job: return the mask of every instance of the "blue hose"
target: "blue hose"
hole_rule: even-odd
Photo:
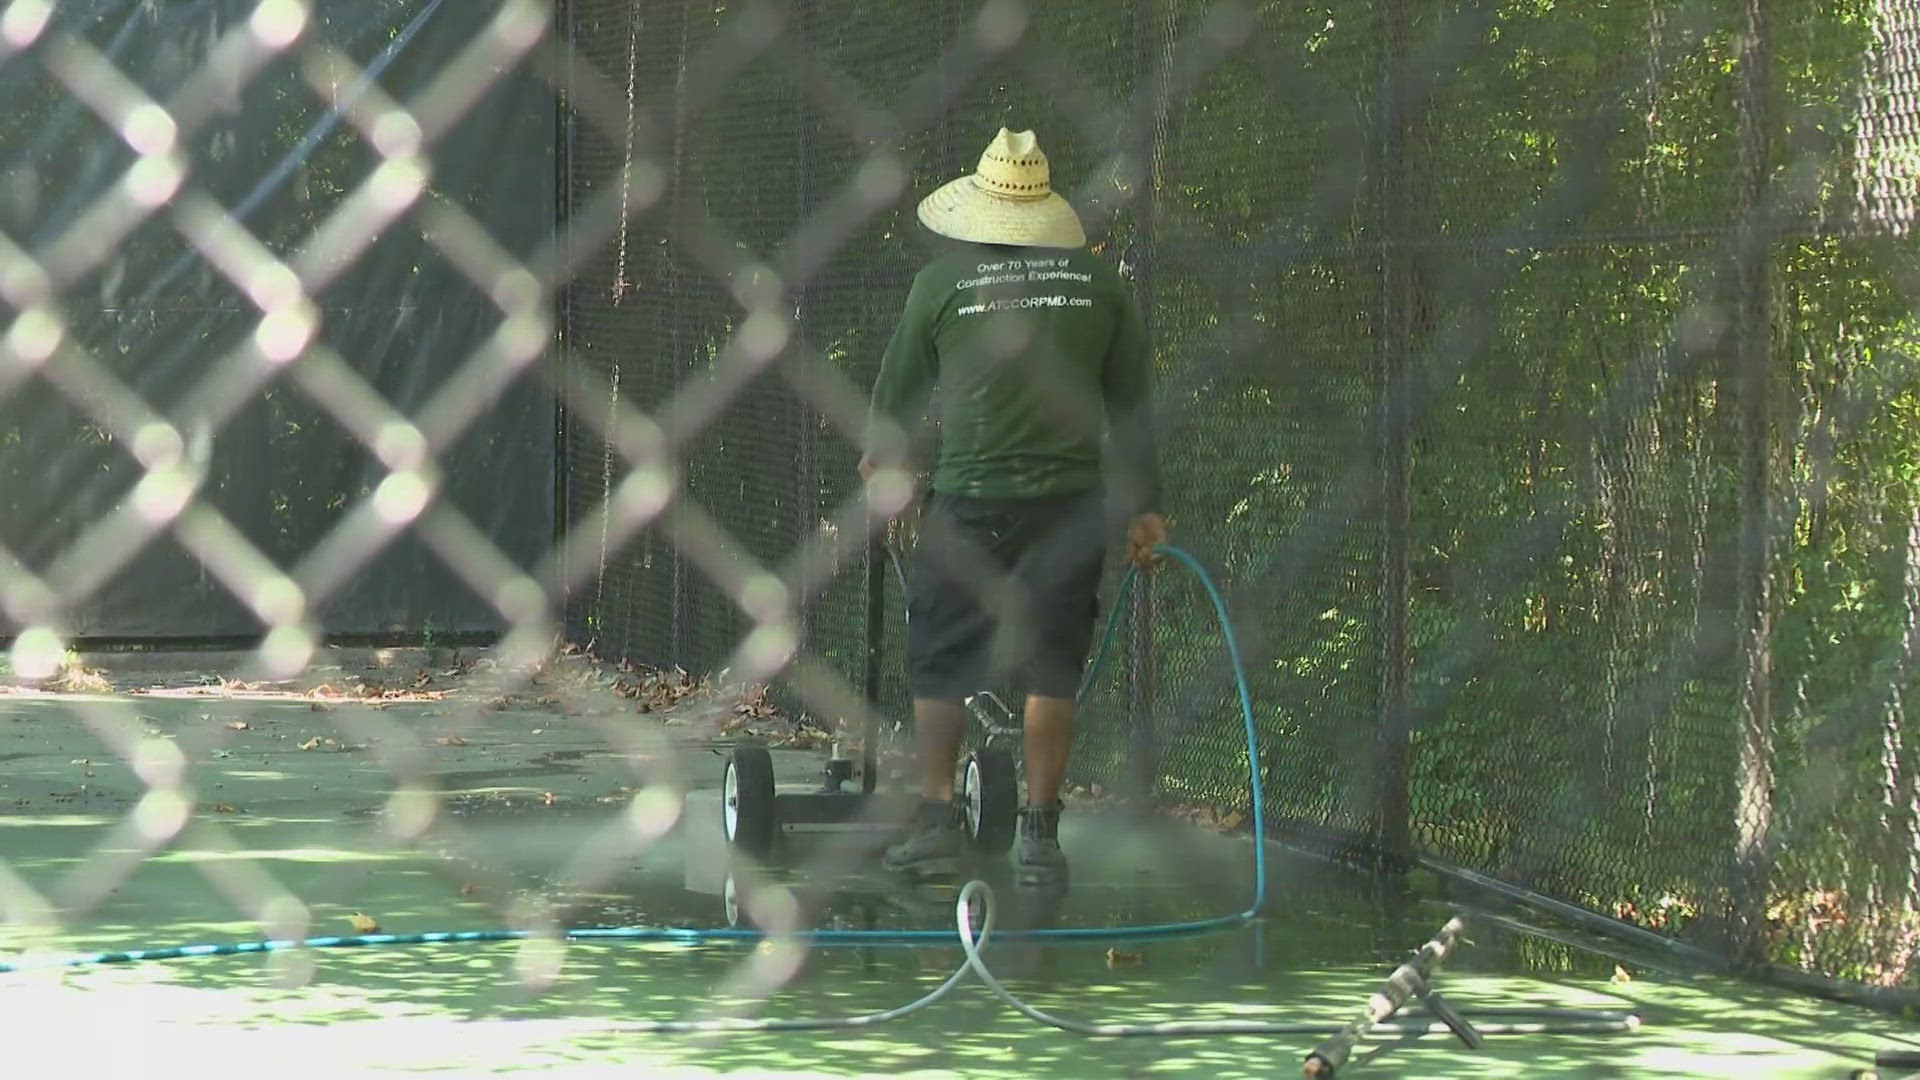
[[[1248,747],[1252,834],[1254,838],[1255,890],[1251,905],[1243,912],[1230,918],[1240,923],[1256,917],[1265,909],[1267,886],[1264,799],[1256,718],[1242,654],[1224,599],[1212,577],[1194,555],[1171,545],[1157,545],[1155,551],[1181,562],[1202,584],[1215,614],[1236,683]],[[1082,701],[1102,670],[1116,638],[1121,614],[1139,577],[1139,567],[1131,567],[1123,579],[1109,616],[1107,627],[1077,696]]]
[[[996,939],[1077,943],[1160,940],[1201,935],[1239,928],[1260,917],[1267,900],[1264,799],[1255,713],[1242,655],[1222,594],[1204,567],[1192,554],[1168,544],[1155,550],[1185,566],[1202,583],[1216,616],[1236,683],[1247,737],[1254,860],[1254,892],[1249,906],[1238,912],[1206,919],[1125,927],[1053,928],[997,931]],[[61,968],[186,958],[258,954],[303,949],[326,949],[520,941],[536,935],[532,931],[482,930],[333,936],[187,945],[153,949],[99,952],[15,963],[0,962],[0,974],[34,969]],[[567,929],[561,935],[570,942],[711,943],[756,943],[769,935],[760,930],[740,928],[606,927]],[[929,945],[954,943],[953,930],[810,930],[789,936],[812,945]],[[1102,637],[1077,696],[1083,699],[1100,674],[1116,640],[1122,614],[1141,571],[1132,566],[1120,584]]]

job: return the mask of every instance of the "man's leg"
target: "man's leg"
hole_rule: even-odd
[[[1026,703],[1024,734],[1027,789],[1026,805],[1020,810],[1019,841],[1015,857],[1017,884],[1042,887],[1064,885],[1067,874],[1067,863],[1058,842],[1058,824],[1062,806],[1060,796],[1073,744],[1076,704],[1072,698],[1030,693]]]
[[[1071,699],[1036,695],[1027,698],[1024,727],[1026,779],[1029,805],[1050,806],[1059,800],[1073,744],[1077,702]]]
[[[982,654],[992,626],[977,596],[979,573],[969,573],[982,559],[976,530],[963,519],[969,508],[938,496],[930,500],[908,577],[908,669],[914,700],[914,734],[921,800],[908,835],[888,847],[883,858],[888,868],[920,876],[943,876],[958,873],[968,849],[963,813],[954,799],[954,772],[967,721],[963,697],[979,688]]]
[[[922,698],[914,701],[916,753],[920,771],[920,794],[924,801],[952,802],[954,796],[954,779],[959,751],[964,735],[967,719],[965,709],[961,703]]]
[[[1020,847],[1014,856],[1014,881],[1027,886],[1065,886],[1069,863],[1060,847],[1060,788],[1066,784],[1077,702],[1075,696],[1091,642],[1100,591],[1100,533],[1085,520],[1086,507],[1075,507],[1047,538],[1030,570],[1039,634],[1027,672],[1027,713],[1024,739],[1027,746],[1027,805],[1020,810]]]
[[[959,749],[964,735],[966,716],[963,704],[935,698],[916,698],[914,702],[915,743],[920,775],[920,802],[910,834],[886,849],[883,859],[888,868],[921,876],[943,876],[958,873],[966,850],[966,836],[960,806],[954,801],[954,777]]]
[[[1015,858],[1017,883],[1032,886],[1063,886],[1068,866],[1058,841],[1061,793],[1074,742],[1077,695],[1098,612],[1098,597],[1104,553],[1098,498],[1064,506],[1050,522],[1021,569],[1030,589],[1036,635],[1027,671],[1027,698],[1024,727],[1026,758],[1027,800],[1020,813],[1020,836]]]

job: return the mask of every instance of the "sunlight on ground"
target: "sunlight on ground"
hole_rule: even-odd
[[[31,700],[7,727],[12,804],[0,818],[8,866],[34,891],[99,886],[102,897],[55,940],[26,937],[27,916],[10,911],[0,957],[259,940],[266,897],[295,901],[302,935],[345,934],[362,911],[391,933],[503,929],[544,903],[585,925],[718,926],[724,920],[713,856],[720,760],[695,739],[678,765],[693,787],[674,835],[623,857],[610,878],[563,886],[566,868],[619,818],[638,782],[635,760],[584,721],[547,712],[450,710],[437,700],[392,703],[381,714],[415,734],[446,811],[412,851],[395,843],[381,822],[394,780],[365,754],[311,747],[329,722],[324,711],[156,694],[137,706],[151,737],[173,739],[210,787],[191,827],[168,846],[113,870],[112,854],[132,855],[113,833],[141,786],[65,708]],[[311,950],[0,974],[0,1021],[10,1076],[324,1076],[520,1072],[565,1077],[1187,1077],[1210,1080],[1295,1074],[1315,1036],[1086,1039],[1024,1019],[971,981],[921,1013],[889,1024],[828,1032],[668,1036],[620,1029],[623,1023],[708,1017],[747,952],[725,947],[494,944]],[[1346,1075],[1429,1077],[1841,1077],[1883,1047],[1920,1044],[1913,1026],[1876,1014],[1714,980],[1679,980],[1644,971],[1612,984],[1613,960],[1481,926],[1438,984],[1460,1009],[1518,1005],[1641,1010],[1647,1027],[1629,1035],[1495,1037],[1477,1054],[1441,1038],[1369,1045]],[[1124,965],[1094,946],[990,949],[989,962],[1017,995],[1072,1020],[1131,1023],[1201,1019],[1313,1021],[1333,1028],[1354,1018],[1393,967],[1447,917],[1437,899],[1389,902],[1377,882],[1275,855],[1271,915],[1256,946],[1250,932],[1128,945]],[[1087,807],[1063,836],[1077,863],[1067,926],[1114,926],[1228,914],[1250,894],[1245,843],[1179,823],[1143,830]],[[898,1007],[932,990],[961,962],[956,947],[816,949],[760,1016],[852,1017]],[[949,928],[952,908],[869,876],[847,881],[821,919],[829,925]],[[813,754],[779,756],[782,782],[810,782],[819,765]]]

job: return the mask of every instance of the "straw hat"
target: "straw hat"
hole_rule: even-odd
[[[1024,246],[1078,248],[1087,242],[1083,226],[1073,207],[1051,189],[1048,161],[1032,131],[1012,132],[1003,127],[982,155],[975,172],[945,184],[922,200],[917,211],[919,222],[940,235],[968,242]]]

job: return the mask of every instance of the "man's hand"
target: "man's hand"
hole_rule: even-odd
[[[1153,549],[1168,542],[1169,526],[1165,517],[1157,513],[1136,515],[1129,521],[1127,535],[1128,559],[1142,569],[1150,570],[1156,568],[1163,558]]]
[[[916,506],[920,492],[924,490],[928,477],[918,474],[906,474],[907,486],[905,491],[894,490],[877,499],[874,489],[875,478],[889,470],[870,455],[862,455],[857,466],[868,503],[874,512],[896,523],[903,514],[911,514]]]

